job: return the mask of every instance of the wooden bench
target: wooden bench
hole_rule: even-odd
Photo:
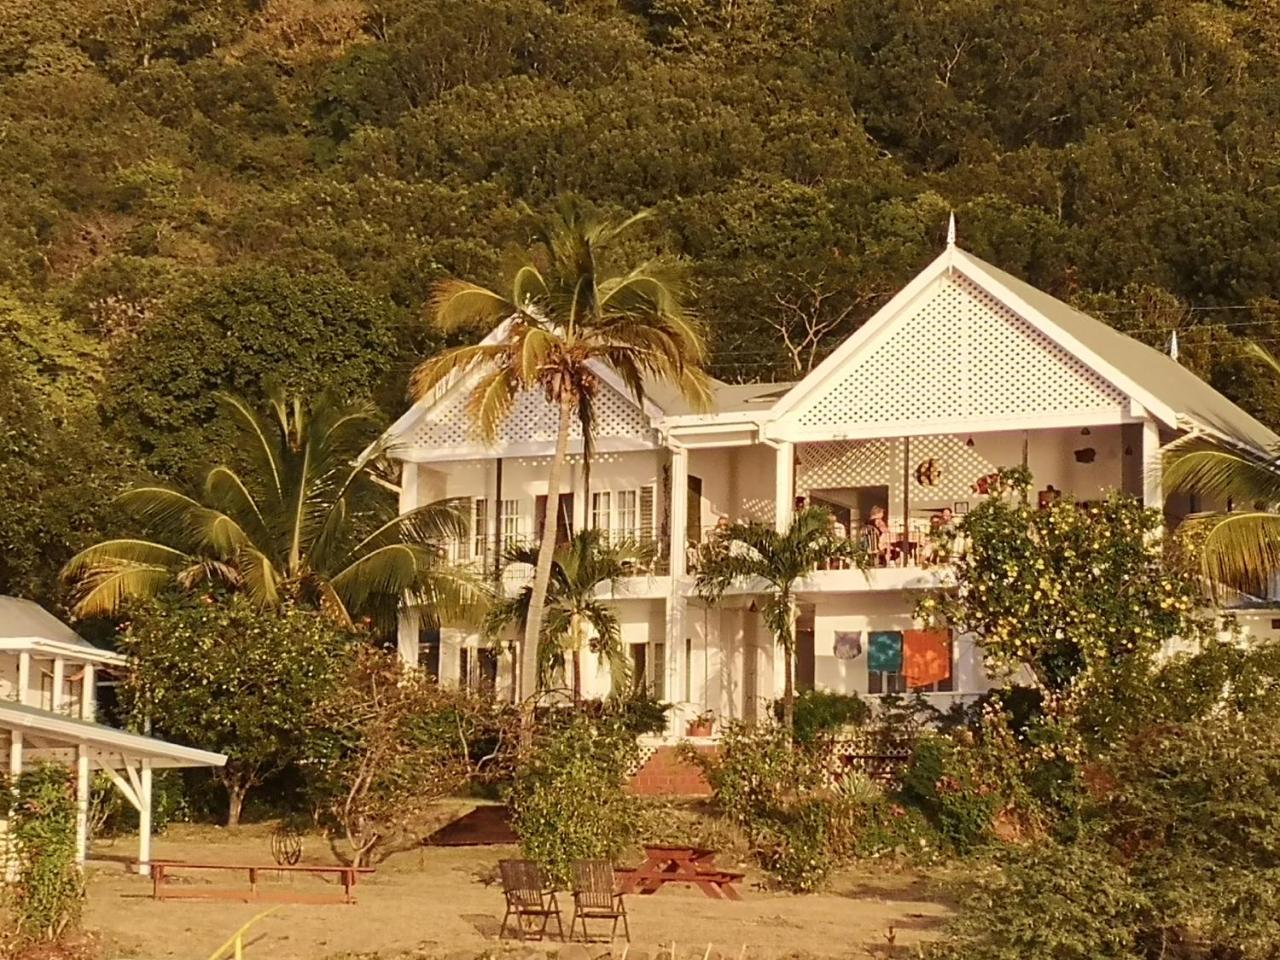
[[[154,900],[177,899],[239,900],[246,902],[261,900],[284,902],[325,904],[336,903],[352,904],[356,902],[353,890],[360,876],[372,874],[374,868],[345,865],[300,865],[215,864],[170,860],[151,860],[150,864]],[[343,886],[343,894],[312,894],[283,889],[260,890],[258,882],[261,873],[299,874],[323,877],[333,874]],[[174,886],[168,882],[177,870],[186,871],[246,872],[249,886],[248,891],[211,888],[202,885],[189,887]]]

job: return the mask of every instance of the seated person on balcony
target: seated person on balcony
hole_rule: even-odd
[[[885,507],[877,505],[870,508],[867,521],[860,530],[861,543],[872,563],[878,566],[885,566],[891,558],[891,553],[897,556],[890,543],[890,533],[885,517]]]
[[[731,524],[727,515],[720,515],[713,529],[706,534],[704,542],[697,544],[689,544],[688,568],[691,573],[696,570],[700,561],[707,556],[727,551]]]

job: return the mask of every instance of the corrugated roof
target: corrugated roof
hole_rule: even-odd
[[[968,261],[993,277],[1062,330],[1122,372],[1139,386],[1180,415],[1259,451],[1270,452],[1280,446],[1280,436],[1240,408],[1188,369],[1162,352],[1140,342],[975,256],[957,248],[954,253],[956,261]]]
[[[151,760],[159,767],[176,767],[223,766],[227,759],[225,755],[176,744],[153,737],[122,731],[112,727],[75,718],[11,701],[0,700],[0,728],[30,732],[60,743],[80,744]]]

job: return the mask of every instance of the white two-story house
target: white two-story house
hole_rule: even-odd
[[[1160,479],[1161,448],[1192,430],[1256,452],[1274,448],[1278,436],[1169,357],[1110,328],[952,244],[808,376],[796,383],[716,384],[711,412],[694,412],[668,390],[656,386],[640,405],[603,371],[596,450],[587,490],[581,470],[581,437],[572,439],[573,465],[558,492],[546,489],[556,413],[538,393],[522,396],[491,446],[481,441],[466,412],[466,384],[459,383],[414,406],[392,428],[396,457],[403,463],[402,509],[449,496],[468,499],[472,535],[455,546],[456,557],[496,576],[506,589],[520,585],[532,570],[498,571],[504,545],[533,538],[547,509],[558,511],[557,536],[588,526],[656,545],[657,560],[610,590],[639,679],[676,707],[673,730],[707,709],[720,718],[755,719],[781,691],[780,655],[759,617],[759,598],[746,586],[708,607],[693,589],[698,547],[720,518],[787,524],[797,502],[825,505],[853,532],[881,508],[890,530],[880,567],[818,571],[803,586],[798,628],[798,685],[874,696],[907,689],[910,670],[893,659],[868,657],[871,644],[911,630],[918,592],[938,585],[942,570],[925,562],[930,520],[947,509],[961,515],[982,496],[982,479],[1002,467],[1026,465],[1046,498],[1060,493],[1087,501],[1120,489],[1177,518],[1194,506],[1182,498],[1164,499]],[[510,692],[510,659],[467,628],[424,629],[409,615],[399,629],[401,655],[451,680]],[[972,639],[951,636],[946,644],[951,670],[923,687],[939,704],[989,688]],[[603,695],[610,679],[588,654],[583,691]]]

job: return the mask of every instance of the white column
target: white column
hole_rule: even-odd
[[[152,798],[152,777],[151,760],[145,759],[141,761],[140,790],[138,866],[139,874],[150,875],[151,845]]]
[[[1164,500],[1162,470],[1162,459],[1158,424],[1148,417],[1142,424],[1142,442],[1143,498],[1144,506],[1153,509],[1162,510]]]
[[[81,744],[77,749],[76,780],[76,863],[83,864],[87,858],[88,836],[88,810],[91,775],[88,748]]]
[[[687,447],[673,447],[670,475],[670,565],[673,578],[682,577],[686,572],[686,559],[688,516],[688,484],[689,468]]]
[[[87,857],[88,841],[88,813],[91,778],[91,767],[88,748],[80,744],[77,748],[76,794],[77,811],[76,822],[76,838],[77,860],[82,865]],[[91,722],[94,720],[96,696],[95,683],[95,668],[93,664],[85,663],[82,672],[80,704],[81,719]]]
[[[96,718],[96,680],[95,665],[88,663],[84,665],[81,693],[81,719],[90,722],[94,722]]]
[[[789,528],[793,514],[795,494],[794,473],[794,443],[782,441],[777,444],[775,452],[775,507],[776,529],[781,533]]]
[[[52,687],[51,708],[53,712],[58,713],[62,712],[64,702],[63,691],[65,680],[65,662],[61,656],[56,656],[53,661],[52,668]]]
[[[414,668],[419,667],[419,641],[420,613],[415,609],[404,609],[400,614],[397,626],[397,651],[400,659],[407,667]]]
[[[30,701],[29,693],[30,683],[31,661],[30,653],[26,651],[21,651],[18,658],[17,695],[17,700],[20,705],[28,705]]]
[[[402,514],[421,505],[418,501],[418,488],[419,466],[416,462],[402,462],[399,502],[399,509]]]

